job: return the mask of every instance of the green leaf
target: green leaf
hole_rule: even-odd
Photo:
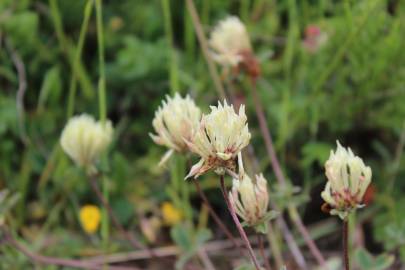
[[[188,251],[193,249],[192,239],[191,241],[189,229],[185,229],[185,226],[184,226],[180,224],[173,227],[172,228],[170,232],[171,236],[171,237],[176,244],[184,251]]]
[[[52,98],[55,102],[60,97],[61,89],[61,85],[62,83],[60,77],[60,73],[58,67],[54,66],[46,72],[41,88],[38,101],[38,109],[42,109],[49,98]]]
[[[206,228],[202,228],[198,230],[196,235],[195,238],[195,248],[197,248],[197,249],[210,239],[212,238],[212,234],[210,230]]]
[[[374,257],[368,252],[364,249],[358,249],[355,254],[356,260],[360,268],[366,270],[383,270],[388,268],[393,264],[395,259],[394,256],[386,254],[381,254],[376,257]]]
[[[362,249],[358,249],[355,254],[355,256],[359,265],[362,269],[370,269],[373,265],[373,259],[372,257],[366,250]]]
[[[376,270],[380,270],[387,269],[394,263],[395,257],[392,255],[384,254],[380,254],[375,260],[375,264],[374,269]]]
[[[4,22],[5,29],[12,41],[13,45],[20,49],[31,50],[36,47],[35,42],[38,35],[38,14],[34,12],[26,11],[14,14]]]

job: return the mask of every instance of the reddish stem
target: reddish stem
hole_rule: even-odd
[[[266,270],[271,270],[271,267],[268,260],[266,255],[264,251],[264,245],[262,237],[262,235],[260,234],[257,235],[259,248],[262,258],[263,258]]]
[[[249,254],[254,265],[257,270],[260,270],[261,268],[259,264],[245,232],[237,216],[234,208],[232,204],[230,203],[226,189],[224,181],[224,177],[222,174],[220,177],[221,190],[227,206],[229,211],[236,226],[245,244],[245,245],[249,252]]]
[[[112,220],[115,226],[124,237],[127,238],[135,249],[145,249],[145,247],[133,237],[133,235],[127,232],[123,227],[119,221],[117,217],[113,211],[110,205],[106,200],[102,194],[98,186],[97,179],[95,176],[90,176],[90,184],[94,193],[95,193],[99,200],[102,204],[105,209],[107,209],[108,214]]]
[[[240,250],[241,254],[243,254],[247,255],[245,251],[242,247],[241,244],[236,241],[232,234],[218,216],[213,209],[203,190],[202,190],[200,185],[198,181],[197,180],[193,180],[194,183],[197,191],[203,202],[207,208],[212,217],[216,223],[221,229],[228,238],[233,244],[234,246]]]
[[[5,241],[36,263],[50,265],[55,265],[68,267],[86,269],[97,270],[101,270],[105,268],[105,266],[93,264],[87,262],[83,262],[79,260],[67,259],[52,257],[40,255],[35,253],[31,251],[12,237],[10,233],[5,232]],[[108,269],[113,270],[139,270],[141,269],[134,266],[128,267],[108,266]]]
[[[272,167],[275,173],[277,179],[280,185],[285,186],[286,184],[286,180],[283,173],[275,151],[271,134],[269,129],[267,125],[267,120],[263,110],[262,105],[258,96],[256,86],[256,79],[252,78],[251,82],[252,84],[252,93],[260,128],[263,138],[265,142],[267,152],[270,158]],[[292,221],[302,235],[306,244],[307,245],[319,264],[323,267],[325,266],[325,260],[322,254],[310,235],[298,214],[292,216]],[[290,206],[293,207],[295,210],[295,206]]]

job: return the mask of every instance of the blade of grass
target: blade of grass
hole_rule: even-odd
[[[85,97],[89,98],[93,97],[94,90],[91,81],[87,72],[81,61],[78,63],[77,70],[73,70],[74,48],[70,41],[66,36],[63,30],[62,19],[60,14],[58,5],[56,0],[49,0],[49,3],[51,12],[51,16],[54,26],[58,42],[61,50],[65,56],[72,70],[75,71],[82,90]]]
[[[324,72],[320,74],[319,78],[314,84],[313,92],[312,97],[308,100],[309,104],[314,104],[314,101],[323,97],[325,95],[321,95],[322,88],[333,73],[336,70],[343,59],[346,53],[350,48],[351,44],[356,40],[356,38],[360,33],[364,26],[367,22],[373,10],[378,6],[379,0],[369,1],[365,12],[363,16],[361,17],[357,27],[350,31],[347,37],[339,48],[327,67],[325,68]],[[311,105],[311,116],[312,118],[310,130],[314,137],[318,130],[319,114],[319,107]]]
[[[165,32],[168,45],[169,57],[169,69],[170,87],[170,91],[172,95],[179,91],[178,67],[177,62],[177,58],[176,53],[174,48],[173,37],[172,19],[171,17],[170,4],[169,0],[162,0],[161,2],[163,11],[164,21]]]
[[[99,106],[99,115],[102,125],[105,125],[106,119],[106,90],[105,69],[104,46],[104,36],[102,18],[102,0],[96,0],[96,8],[97,40],[98,46],[99,68],[98,96]],[[103,244],[105,251],[108,247],[110,226],[109,221],[108,209],[104,207],[102,212],[101,229],[101,233],[103,241]],[[102,181],[102,195],[104,198],[107,205],[109,204],[109,200],[108,179],[103,174]],[[108,161],[106,155],[103,155],[102,161],[105,165]]]
[[[194,29],[196,33],[205,59],[208,65],[208,68],[216,90],[219,96],[222,100],[226,98],[226,94],[215,66],[209,54],[209,50],[207,41],[203,30],[201,24],[200,19],[194,4],[193,0],[186,0],[187,8],[193,21]]]
[[[75,51],[74,56],[72,68],[73,69],[71,77],[68,95],[67,116],[67,120],[72,116],[74,112],[75,100],[77,86],[76,82],[77,76],[75,75],[79,73],[78,68],[80,61],[87,31],[89,23],[93,8],[93,0],[88,0],[85,6],[84,11],[84,17],[81,28],[79,36],[78,44]]]

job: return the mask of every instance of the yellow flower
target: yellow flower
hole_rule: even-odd
[[[80,210],[79,216],[82,227],[86,233],[91,234],[95,233],[98,229],[100,223],[101,215],[100,210],[97,206],[93,205],[84,205]]]
[[[169,202],[164,202],[161,207],[161,210],[163,218],[164,223],[168,225],[174,225],[180,222],[182,218],[182,213],[179,209],[175,208],[173,204]]]
[[[187,141],[190,151],[198,154],[202,159],[192,167],[186,178],[193,176],[195,178],[213,168],[217,174],[224,174],[226,169],[234,169],[235,165],[235,160],[239,152],[248,145],[251,135],[248,129],[247,118],[244,105],[241,105],[237,114],[232,105],[229,106],[225,100],[223,106],[219,101],[217,107],[211,105],[211,112],[207,115],[203,115],[198,129],[195,133],[191,141]]]
[[[333,215],[338,215],[341,219],[345,219],[349,213],[357,208],[363,207],[362,201],[367,188],[371,181],[372,172],[370,167],[366,166],[361,158],[354,155],[350,148],[344,149],[337,140],[337,149],[334,153],[332,149],[329,159],[325,162],[325,170],[328,181],[323,192],[320,194],[325,201],[332,209],[330,213]]]
[[[60,142],[63,149],[78,166],[88,168],[92,166],[95,161],[103,151],[105,151],[112,139],[113,131],[112,125],[110,121],[106,121],[105,125],[97,121],[92,116],[85,114],[72,117],[67,124],[62,132]]]

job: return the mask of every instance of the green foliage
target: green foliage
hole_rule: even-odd
[[[171,236],[173,240],[179,247],[183,252],[178,259],[176,263],[176,269],[183,269],[186,263],[195,255],[205,242],[207,242],[212,236],[211,232],[207,229],[203,228],[196,231],[188,226],[185,226],[184,224],[180,224],[175,226],[171,229]]]
[[[369,270],[382,270],[387,269],[393,264],[394,260],[394,256],[385,254],[381,254],[377,256],[373,256],[365,250],[363,249],[358,249],[355,254],[356,260],[360,268],[360,269]]]
[[[268,176],[272,197],[282,210],[294,205],[307,212],[310,221],[326,217],[320,213],[319,191],[324,182],[323,165],[337,139],[360,155],[373,169],[374,196],[371,238],[382,244],[386,252],[399,253],[405,263],[405,218],[403,193],[405,186],[405,158],[402,154],[400,139],[405,132],[405,55],[402,50],[405,44],[405,6],[398,1],[378,0],[334,1],[277,1],[195,0],[201,18],[204,32],[208,34],[216,22],[230,14],[240,16],[247,26],[255,53],[260,62],[262,75],[256,84],[283,169],[292,183],[282,187],[277,185],[258,127],[249,84],[244,77],[231,89],[227,85],[227,91],[235,93],[246,106],[252,138],[252,145],[259,160],[260,169]],[[99,202],[90,190],[86,178],[62,152],[59,146],[59,136],[66,121],[68,94],[72,80],[77,84],[74,114],[85,112],[98,116],[98,93],[99,67],[95,10],[89,19],[89,24],[84,36],[83,51],[76,67],[75,60],[86,1],[62,1],[2,0],[0,7],[0,189],[7,188],[12,194],[20,193],[20,201],[8,212],[13,230],[23,236],[36,235],[27,241],[32,248],[41,247],[44,236],[67,235],[52,255],[75,256],[88,247],[100,249],[100,234],[94,235],[91,241],[83,235],[77,217],[78,210],[83,204]],[[123,0],[103,2],[106,72],[107,115],[114,123],[115,137],[108,155],[109,164],[102,163],[102,171],[109,175],[106,180],[112,206],[125,226],[138,229],[141,213],[160,215],[157,205],[168,199],[186,215],[187,230],[178,226],[171,228],[172,239],[183,251],[177,266],[181,268],[211,236],[208,228],[194,228],[189,224],[196,221],[200,205],[195,192],[182,178],[189,167],[185,160],[168,168],[158,168],[157,164],[165,149],[154,144],[147,134],[152,131],[151,123],[155,111],[165,94],[170,93],[170,67],[176,69],[176,84],[182,94],[189,93],[204,110],[218,99],[190,19],[184,1],[169,1],[173,39],[171,45],[166,36],[167,26],[160,1],[143,1]],[[201,178],[201,186],[205,188],[214,206],[221,216],[227,216],[216,180],[209,175]],[[9,248],[1,246],[0,268],[9,269],[15,262],[17,269],[29,269],[28,259]],[[311,25],[318,27],[326,41],[311,53],[304,45],[306,28]],[[18,114],[16,92],[22,82],[13,54],[19,56],[25,70],[24,119]],[[356,253],[361,267],[387,264],[391,258],[384,255],[374,258],[363,250]],[[23,142],[21,124],[26,131],[30,143]],[[121,248],[114,241],[108,249],[113,251]],[[31,209],[37,209],[41,215],[34,215]]]

